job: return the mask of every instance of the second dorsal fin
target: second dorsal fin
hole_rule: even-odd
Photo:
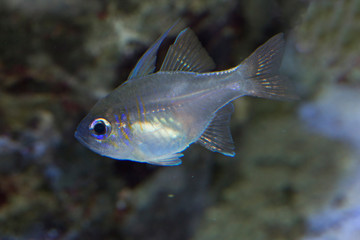
[[[183,71],[200,72],[204,72],[212,70],[216,67],[213,61],[202,46],[192,30],[189,27],[180,32],[175,41],[169,48],[163,63],[159,71]]]
[[[229,103],[222,108],[217,111],[215,116],[207,128],[197,142],[206,148],[212,151],[221,153],[227,156],[235,156],[234,148],[235,149],[232,138],[229,125],[230,119],[233,112],[233,104]]]

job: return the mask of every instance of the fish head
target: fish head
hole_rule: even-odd
[[[75,138],[85,146],[91,150],[101,155],[117,159],[131,159],[132,153],[132,147],[122,133],[125,131],[118,128],[123,127],[127,126],[119,126],[119,122],[117,116],[110,110],[104,113],[99,111],[96,105],[83,120],[79,124],[75,133]]]

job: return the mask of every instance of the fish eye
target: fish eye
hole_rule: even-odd
[[[111,130],[111,127],[110,122],[103,118],[97,118],[90,124],[89,129],[91,133],[92,136],[100,140],[103,139],[107,138],[110,134]]]

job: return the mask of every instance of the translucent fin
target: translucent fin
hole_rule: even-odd
[[[181,157],[184,155],[180,153],[175,153],[177,154],[173,154],[164,156],[162,157],[164,158],[154,159],[150,161],[147,161],[147,163],[155,165],[164,166],[173,166],[180,165],[182,162],[180,158]]]
[[[197,142],[201,144],[201,145],[210,150],[215,152],[219,152],[227,156],[235,156],[234,148],[235,149],[229,126],[230,118],[234,108],[231,102],[222,108],[217,111],[216,115],[212,121]]]
[[[181,71],[202,72],[206,72],[214,69],[215,65],[213,61],[202,46],[201,44],[192,30],[187,28],[180,32],[175,41],[173,45],[170,46],[163,63],[159,71]]]
[[[285,43],[283,38],[283,34],[279,33],[270,39],[264,44],[258,48],[246,59],[237,67],[237,70],[241,72],[250,82],[245,86],[248,95],[273,99],[288,100],[297,99],[294,88],[287,79],[288,78],[279,75],[279,68],[281,64]]]
[[[175,29],[179,22],[179,20],[178,20],[152,45],[142,56],[130,74],[128,78],[128,80],[147,75],[153,73],[155,69],[156,59],[158,50],[160,46],[163,41],[169,34],[173,29]]]

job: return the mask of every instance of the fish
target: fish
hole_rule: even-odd
[[[127,160],[163,166],[173,166],[181,164],[182,152],[193,143],[197,143],[210,150],[231,157],[235,156],[235,149],[229,126],[231,116],[234,110],[232,101],[243,96],[251,96],[270,99],[283,100],[291,100],[297,97],[289,80],[279,74],[285,44],[283,33],[277,34],[255,50],[251,55],[235,67],[221,71],[213,71],[215,67],[214,62],[203,47],[193,31],[188,27],[181,29],[173,42],[168,49],[160,67],[156,67],[159,49],[165,39],[169,38],[169,32],[174,30],[174,24],[142,55],[126,81],[96,103],[90,111],[79,124],[75,133],[75,138],[86,147],[100,155],[119,160]]]

